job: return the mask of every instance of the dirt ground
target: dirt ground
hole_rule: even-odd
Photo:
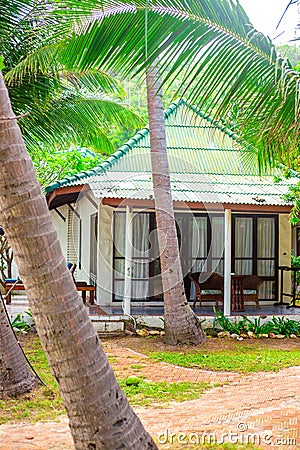
[[[183,352],[188,350],[195,351],[200,347],[198,346],[189,345],[171,346],[164,344],[163,338],[149,337],[143,338],[136,336],[127,336],[105,337],[100,337],[104,349],[117,348],[129,348],[137,352],[148,354],[151,351],[155,352],[166,351]],[[246,339],[238,342],[234,339],[226,338],[208,338],[206,342],[201,346],[201,350],[209,352],[211,351],[234,350],[237,346],[242,347],[246,347],[250,344],[256,348],[265,348],[283,350],[300,349],[300,338],[296,339]]]

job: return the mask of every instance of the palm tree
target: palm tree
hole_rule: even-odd
[[[68,64],[63,64],[59,50],[65,43],[64,39],[74,31],[74,18],[85,12],[84,4],[77,7],[78,11],[69,17],[65,10],[62,16],[58,10],[66,5],[71,6],[71,2],[56,3],[58,11],[55,15],[46,3],[29,0],[27,1],[7,2],[7,7],[1,10],[0,29],[0,46],[5,65],[3,69],[4,79],[9,90],[12,106],[17,116],[21,116],[19,123],[28,151],[33,153],[41,147],[59,150],[68,148],[72,144],[91,147],[98,152],[109,153],[114,149],[107,135],[111,127],[138,126],[144,122],[124,105],[125,91],[117,80],[109,74],[100,69],[89,68],[81,71],[69,59]],[[89,0],[90,8],[94,2]]]
[[[299,93],[300,75],[292,69],[291,65],[278,54],[270,39],[253,29],[249,18],[237,0],[226,0],[194,1],[176,0],[172,3],[168,0],[145,2],[141,0],[132,0],[130,8],[120,2],[113,15],[105,14],[100,15],[79,33],[71,38],[63,51],[62,58],[68,59],[69,54],[68,45],[77,53],[82,55],[78,64],[82,71],[88,67],[100,67],[104,70],[113,70],[128,75],[132,71],[142,74],[160,54],[160,65],[164,85],[168,87],[180,72],[184,89],[180,88],[177,94],[184,95],[191,102],[216,118],[228,119],[224,126],[233,121],[239,132],[244,134],[259,150],[259,162],[265,163],[286,153],[286,149],[296,147],[299,130]],[[145,45],[145,11],[147,11],[147,40]],[[108,40],[108,31],[113,29],[113,36]],[[148,58],[144,57],[147,46]],[[238,115],[234,113],[238,106]]]
[[[160,256],[161,272],[164,296],[164,309],[165,339],[167,343],[174,345],[181,343],[187,343],[200,344],[206,340],[206,336],[201,327],[200,322],[190,307],[185,296],[182,270],[173,208],[166,142],[166,132],[162,96],[161,81],[157,67],[153,66],[147,71],[147,97],[150,137],[153,186],[154,190],[155,208]]]
[[[20,71],[28,54],[47,53],[48,49],[43,37],[51,40],[52,45],[58,46],[64,34],[58,33],[58,28],[65,33],[73,27],[72,20],[67,22],[65,16],[55,17],[44,2],[29,1],[5,2],[5,7],[1,8],[0,31],[1,60],[5,62],[3,69],[12,100],[14,109],[20,118],[20,125],[29,151],[33,154],[43,147],[45,151],[50,148],[53,154],[53,149],[67,148],[70,144],[87,145],[108,154],[113,148],[106,134],[108,127],[113,127],[138,125],[142,123],[138,116],[125,108],[120,102],[125,93],[119,83],[111,76],[100,70],[87,70],[80,72],[72,69],[71,65],[65,66],[57,59],[57,54],[52,54],[50,59],[43,58],[42,64],[33,64],[30,70]],[[36,386],[36,380],[32,373],[13,333],[9,333],[9,323],[3,309],[1,316],[0,352],[1,372],[0,389],[3,394],[17,395]],[[5,235],[1,237],[1,280],[9,275],[12,258],[11,249]]]
[[[76,449],[105,448],[129,448],[153,449],[157,448],[133,411],[118,384],[83,304],[78,294],[63,257],[59,242],[40,186],[36,179],[32,163],[27,153],[21,133],[12,109],[1,71],[0,74],[0,202],[1,220],[14,252],[15,259],[30,302],[30,306],[35,319],[40,339],[48,357],[52,372],[56,380],[70,419],[70,425]]]
[[[0,323],[1,327],[0,340],[0,398],[4,398],[8,396],[17,396],[30,391],[38,385],[38,380],[30,369],[24,354],[15,336],[12,328],[4,305],[2,299],[0,301]]]

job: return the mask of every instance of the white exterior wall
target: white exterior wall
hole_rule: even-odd
[[[81,226],[81,268],[79,268],[78,260],[75,275],[76,280],[89,282],[90,264],[90,217],[98,211],[93,204],[85,197],[81,197],[73,207],[79,215],[82,221]],[[63,253],[67,260],[68,232],[68,221],[69,207],[65,205],[58,208],[58,209],[66,219],[65,221],[53,210],[50,212],[60,241]],[[94,202],[99,203],[90,192],[90,195]],[[75,217],[73,212],[70,216],[75,218],[73,220],[79,220]],[[77,258],[80,257],[78,253]]]
[[[62,252],[66,258],[67,252],[67,240],[68,226],[67,222],[68,214],[68,205],[64,205],[56,209],[63,215],[63,217],[67,220],[65,221],[57,214],[55,210],[50,210],[52,220],[56,229],[58,236],[62,248]]]
[[[91,216],[98,212],[98,209],[90,202],[88,198],[83,196],[77,201],[76,205],[76,209],[81,219],[81,268],[78,267],[76,271],[76,279],[81,281],[85,281],[89,283],[90,279],[89,277],[90,271],[90,251],[91,233],[90,224]],[[89,195],[95,203],[99,204],[99,200],[95,198],[89,190]]]

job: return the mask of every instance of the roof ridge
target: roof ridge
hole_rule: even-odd
[[[104,172],[110,167],[118,160],[125,155],[130,150],[143,138],[149,133],[149,125],[136,132],[134,136],[132,137],[120,147],[98,166],[93,169],[88,169],[90,170],[80,172],[53,183],[49,185],[45,188],[45,193],[49,193],[57,188],[62,187],[70,182],[75,181],[95,175],[99,173]],[[164,111],[165,120],[176,111],[180,105],[186,102],[182,99],[172,102]]]

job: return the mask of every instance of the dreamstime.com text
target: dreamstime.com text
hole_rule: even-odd
[[[237,432],[230,432],[219,435],[212,433],[202,432],[204,433],[191,433],[173,432],[168,429],[158,434],[158,443],[162,445],[170,444],[185,445],[190,445],[188,446],[203,444],[208,444],[212,445],[228,443],[233,444],[244,444],[263,445],[282,446],[297,447],[297,439],[295,438],[274,436],[270,433],[265,432],[264,434],[252,433],[248,432],[247,424],[241,423],[237,427]]]

